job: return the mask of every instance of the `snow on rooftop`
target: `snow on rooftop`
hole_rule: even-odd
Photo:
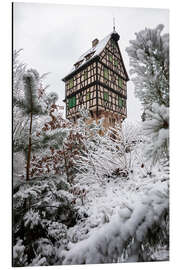
[[[76,64],[80,62],[81,62],[79,66],[76,69],[75,64],[69,73],[68,75],[70,75],[73,71],[77,70],[82,66],[93,58],[100,54],[103,50],[107,44],[109,40],[110,39],[113,32],[112,32],[103,39],[95,46],[91,48],[79,57],[79,59],[75,62]],[[87,61],[86,56],[90,54],[91,54],[92,52],[92,56]]]

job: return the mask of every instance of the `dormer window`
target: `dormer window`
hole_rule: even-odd
[[[78,63],[76,64],[75,65],[76,70],[79,66],[79,63]]]
[[[92,52],[88,54],[85,56],[86,61],[90,59],[94,54],[96,52]]]
[[[82,60],[78,62],[74,64],[74,65],[76,69],[80,66],[83,61],[84,60]]]

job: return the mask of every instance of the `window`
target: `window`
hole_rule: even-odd
[[[79,104],[82,104],[83,102],[83,95],[81,91],[79,98]]]
[[[76,96],[74,96],[70,98],[69,101],[69,108],[73,108],[72,107],[76,106]]]
[[[122,87],[122,82],[123,82],[121,78],[119,76],[118,83],[119,87],[123,88]]]
[[[109,60],[112,64],[113,61],[113,59],[112,55],[109,55]]]
[[[114,61],[115,68],[116,67],[118,66],[118,62],[116,58]]]
[[[76,69],[79,67],[80,63],[78,63],[74,65]]]
[[[106,68],[104,68],[104,75],[105,79],[108,79],[109,77],[108,69]]]
[[[95,52],[96,51],[92,52],[86,55],[85,57],[86,61],[90,59],[93,55]]]
[[[112,74],[111,76],[111,80],[114,84],[116,82],[116,78],[115,74]]]
[[[118,104],[121,109],[123,106],[123,100],[119,95],[118,100]]]
[[[117,47],[116,46],[116,44],[114,40],[113,39],[112,44],[113,48]]]
[[[69,84],[69,88],[72,88],[74,85],[73,77],[71,80],[70,78]]]
[[[107,101],[108,101],[109,97],[108,93],[106,92],[104,92],[104,100]]]
[[[84,71],[84,79],[85,81],[88,77],[88,72],[86,71]]]
[[[86,97],[87,102],[90,98],[90,93],[87,93],[86,96]]]

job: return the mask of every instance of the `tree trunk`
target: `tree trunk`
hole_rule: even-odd
[[[67,182],[70,183],[69,175],[67,163],[65,152],[65,149],[63,145],[63,153],[65,165],[65,171],[67,178]]]
[[[26,179],[28,182],[29,178],[30,165],[31,155],[32,139],[32,113],[31,111],[30,118],[30,125],[29,134],[29,138],[28,153],[27,160],[26,175]]]

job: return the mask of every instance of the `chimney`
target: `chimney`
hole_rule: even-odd
[[[92,43],[92,47],[95,47],[99,42],[99,40],[97,38],[93,40]]]

